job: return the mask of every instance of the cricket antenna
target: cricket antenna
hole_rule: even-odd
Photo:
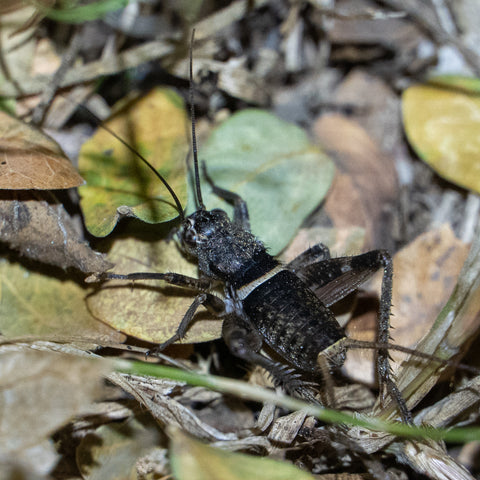
[[[99,126],[108,132],[115,138],[119,141],[131,152],[145,164],[157,177],[164,185],[166,187],[173,199],[182,222],[185,220],[185,217],[182,205],[178,197],[172,188],[167,181],[155,168],[144,156],[108,127],[103,124]]]
[[[176,208],[182,221],[185,219],[183,208],[179,199],[173,189],[166,180],[145,157],[120,136],[111,129],[102,123],[101,119],[85,106],[77,103],[76,106],[81,108],[89,114],[95,121],[99,128],[101,128],[109,133],[147,166],[165,186],[172,197],[175,203]]]
[[[195,119],[193,79],[193,70],[192,66],[193,62],[193,48],[195,29],[192,29],[190,45],[189,68],[189,76],[190,80],[189,89],[189,98],[191,117],[192,143],[192,147],[194,163],[194,174],[197,200],[201,210],[207,210],[203,202],[200,184],[199,165],[198,159],[196,135],[195,128]]]

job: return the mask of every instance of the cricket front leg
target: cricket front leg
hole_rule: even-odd
[[[155,355],[174,343],[184,338],[188,329],[194,320],[195,313],[202,304],[211,311],[217,314],[224,310],[224,304],[221,299],[213,295],[206,293],[201,293],[197,295],[185,314],[174,335],[161,344],[151,349],[147,352],[147,356]]]
[[[228,202],[233,203],[234,206],[233,223],[239,226],[244,230],[251,232],[248,208],[246,203],[240,195],[217,186],[208,174],[206,166],[204,162],[202,162],[202,169],[204,177],[210,185],[214,194]]]
[[[138,272],[136,273],[124,274],[104,273],[97,275],[93,275],[87,279],[89,283],[93,281],[97,282],[101,281],[118,279],[121,280],[133,281],[144,280],[162,280],[172,285],[186,288],[198,291],[207,291],[211,289],[214,282],[208,278],[200,278],[190,277],[182,274],[172,273],[144,272]]]

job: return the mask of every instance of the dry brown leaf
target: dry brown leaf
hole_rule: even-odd
[[[84,184],[83,180],[60,148],[52,139],[33,127],[5,113],[0,111],[0,189],[9,189],[18,190],[35,189],[48,190],[72,188]]]
[[[336,178],[325,204],[325,209],[337,228],[356,226],[364,227],[366,231],[365,249],[388,246],[388,240],[385,213],[392,204],[397,194],[397,181],[394,165],[390,157],[382,153],[363,128],[358,124],[339,114],[329,114],[321,117],[315,124],[314,131],[317,138],[322,145],[334,159],[340,173]]]
[[[0,240],[26,257],[46,264],[53,265],[66,269],[71,267],[86,273],[105,271],[113,266],[100,254],[92,250],[82,238],[79,227],[51,192],[33,191],[24,192],[6,191],[0,192],[0,214],[2,218],[0,225]]]
[[[412,243],[397,253],[394,259],[394,281],[392,319],[393,333],[396,343],[411,347],[428,332],[452,292],[469,250],[469,246],[457,239],[449,225],[445,225],[436,230],[428,232],[420,236]],[[396,354],[392,352],[393,358],[404,358]]]

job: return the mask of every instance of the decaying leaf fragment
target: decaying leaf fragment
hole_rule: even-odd
[[[30,190],[32,191],[0,191],[0,215],[2,219],[0,223],[0,241],[5,243],[25,257],[47,264],[57,266],[63,269],[74,268],[86,273],[104,271],[112,266],[100,253],[93,251],[82,238],[79,226],[68,213],[52,192]]]
[[[53,449],[49,452],[45,447],[50,435],[75,416],[83,412],[90,403],[99,395],[100,381],[110,368],[108,361],[84,358],[56,353],[28,350],[14,352],[0,351],[0,458],[8,459],[8,463],[22,467],[38,474],[47,474],[55,465],[57,459],[51,457]],[[44,452],[39,455],[40,449]]]

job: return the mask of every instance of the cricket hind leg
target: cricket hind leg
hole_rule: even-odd
[[[390,365],[390,361],[387,346],[390,339],[390,313],[392,297],[392,287],[393,267],[390,255],[385,250],[375,250],[356,256],[318,260],[311,251],[315,254],[314,246],[292,262],[296,265],[295,272],[327,307],[332,305],[354,291],[377,271],[383,268],[383,274],[380,301],[377,341],[379,346],[377,356],[377,372],[380,389],[381,401],[383,402],[387,392],[397,405],[403,420],[407,423],[412,423],[412,416],[396,384]],[[317,246],[318,257],[320,258],[324,245]],[[346,348],[348,343],[330,347],[333,348]]]
[[[249,363],[260,366],[267,370],[271,375],[274,382],[275,386],[279,386],[292,395],[303,398],[314,403],[320,403],[316,397],[312,389],[313,383],[307,382],[302,378],[302,374],[298,372],[294,369],[282,363],[275,361],[260,353],[263,343],[261,336],[257,333],[248,320],[236,314],[232,313],[225,317],[223,325],[222,335],[229,349],[233,355]]]
[[[319,243],[309,248],[303,252],[290,262],[287,264],[286,268],[295,273],[297,270],[302,269],[310,265],[315,262],[323,261],[327,260],[331,257],[329,248],[325,244]]]
[[[379,311],[378,330],[378,336],[377,340],[380,345],[387,345],[391,339],[390,332],[390,321],[392,297],[392,293],[393,265],[391,257],[386,251],[380,250],[369,252],[372,256],[371,261],[378,265],[379,268],[383,268],[383,275],[382,280]],[[384,399],[385,391],[391,396],[396,403],[403,421],[406,423],[413,424],[412,416],[400,391],[397,386],[395,378],[391,368],[388,348],[380,347],[377,352],[377,368],[381,400]]]

